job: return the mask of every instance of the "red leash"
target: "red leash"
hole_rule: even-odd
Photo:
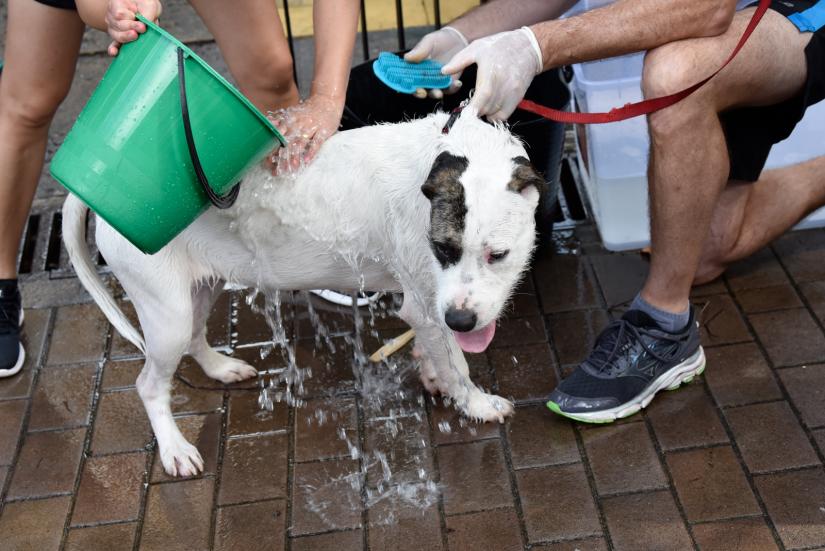
[[[543,106],[529,100],[523,100],[518,104],[518,108],[541,116],[554,121],[564,123],[589,124],[597,124],[615,122],[655,112],[675,104],[690,95],[705,84],[715,76],[733,60],[747,41],[771,4],[771,0],[760,0],[759,5],[736,47],[723,65],[707,78],[679,92],[665,96],[628,104],[603,113],[582,113],[557,110]]]

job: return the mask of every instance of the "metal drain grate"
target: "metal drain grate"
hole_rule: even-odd
[[[554,229],[560,230],[569,229],[588,221],[587,211],[580,192],[578,165],[574,156],[567,154],[563,157],[560,172],[560,182],[558,196],[559,205],[554,222]]]
[[[18,260],[18,272],[21,279],[36,277],[46,277],[53,279],[76,277],[62,241],[62,197],[36,202],[28,219],[22,240]],[[97,250],[94,238],[95,217],[90,215],[87,219],[87,241],[91,255],[102,271],[107,271],[105,261]]]

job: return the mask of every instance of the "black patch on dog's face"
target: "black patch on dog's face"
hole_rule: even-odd
[[[468,158],[443,152],[436,159],[426,181],[421,188],[422,192],[431,202],[430,244],[436,258],[443,268],[456,264],[462,256],[462,238],[465,226],[465,218],[467,211],[463,187],[459,180],[468,165]]]
[[[545,180],[535,171],[530,162],[526,157],[520,156],[512,159],[516,167],[513,172],[511,180],[508,184],[508,190],[518,193],[520,193],[530,186],[534,186],[541,195],[544,192]]]

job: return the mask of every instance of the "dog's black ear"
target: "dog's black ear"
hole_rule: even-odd
[[[425,182],[421,187],[422,192],[430,201],[434,198],[438,191],[452,184],[456,184],[462,173],[467,169],[468,161],[466,157],[454,155],[448,152],[442,152],[436,157],[429,174]]]
[[[519,156],[512,159],[515,166],[511,179],[507,186],[508,190],[525,195],[533,188],[540,194],[544,192],[545,180],[532,166],[530,162],[526,157]]]

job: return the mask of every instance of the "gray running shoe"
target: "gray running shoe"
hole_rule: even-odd
[[[691,306],[689,322],[681,333],[666,333],[646,313],[631,309],[619,320],[611,324],[600,334],[590,355],[574,373],[560,383],[550,396],[547,405],[554,413],[583,422],[594,423],[608,423],[634,414],[646,407],[660,390],[675,390],[683,383],[688,383],[705,370],[705,356],[701,345],[694,310]]]

